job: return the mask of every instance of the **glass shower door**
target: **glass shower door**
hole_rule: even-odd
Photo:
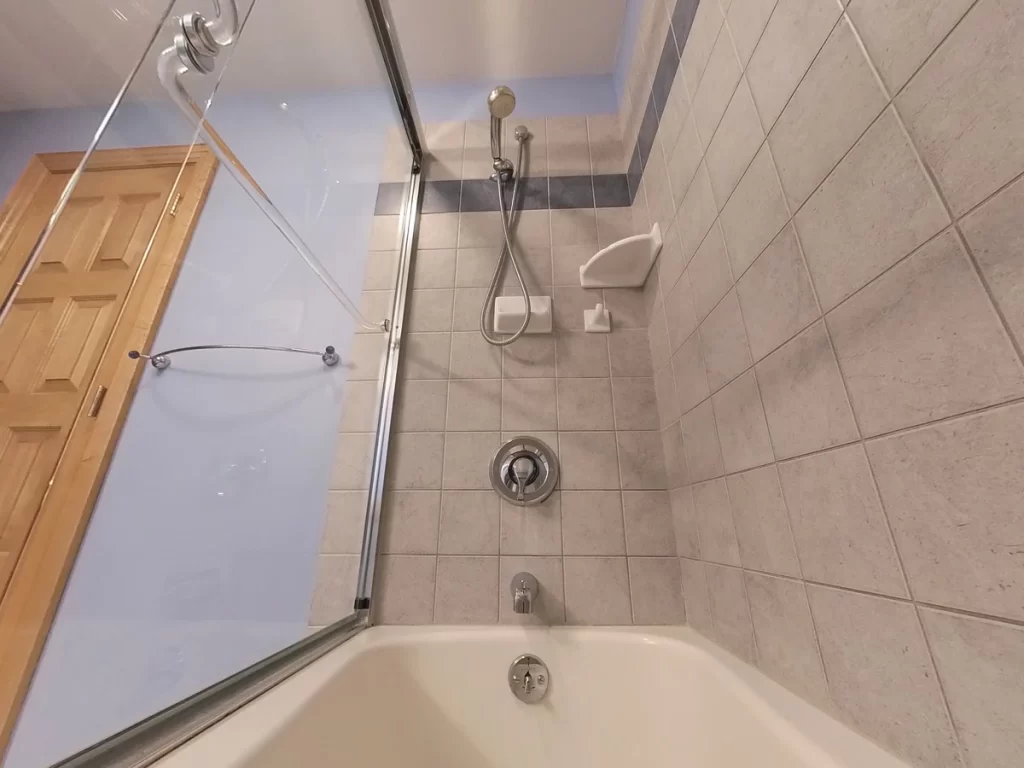
[[[118,305],[95,323],[110,339],[82,382],[83,393],[104,385],[125,395],[124,414],[112,420],[108,454],[101,456],[96,490],[75,530],[63,539],[64,571],[53,576],[49,608],[39,605],[37,658],[27,658],[20,690],[12,689],[5,765],[29,768],[53,764],[353,614],[393,311],[400,240],[412,157],[366,7],[361,1],[316,5],[316,11],[266,0],[219,3],[222,19],[237,7],[237,24],[220,24],[213,7],[178,0],[159,12],[138,69],[112,110],[68,101],[48,110],[11,110],[0,117],[5,166],[24,165],[37,155],[91,151],[51,224],[26,272],[26,281],[79,259],[88,279],[119,277]],[[111,201],[93,191],[110,165],[130,155],[132,177]],[[157,300],[151,330],[119,323],[142,293]],[[65,445],[112,407],[109,398],[93,418],[86,398]],[[153,164],[165,170],[151,189],[130,187]],[[134,247],[130,260],[111,258],[119,231]],[[183,47],[183,21],[204,32]],[[28,294],[14,292],[9,306],[25,309]],[[184,110],[190,100],[206,121],[200,125]],[[182,247],[162,258],[175,232]],[[34,529],[50,519],[45,499]],[[201,165],[210,183],[195,183]],[[26,576],[14,570],[10,590]],[[206,33],[218,44],[201,50]]]

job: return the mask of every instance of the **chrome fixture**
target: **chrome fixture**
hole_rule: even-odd
[[[237,345],[197,345],[175,348],[152,355],[147,355],[135,350],[128,351],[129,359],[144,359],[149,360],[151,365],[159,370],[163,370],[171,366],[170,355],[176,353],[203,350],[211,350],[234,349],[285,352],[320,356],[324,364],[329,367],[336,366],[341,359],[333,346],[327,346],[323,352],[289,347]]]
[[[532,574],[525,572],[519,572],[513,578],[509,587],[513,598],[513,611],[517,614],[531,614],[533,610],[533,602],[539,591],[539,584],[537,580]]]
[[[539,504],[549,497],[557,484],[558,474],[558,462],[553,450],[537,438],[526,436],[519,436],[503,444],[492,457],[489,474],[492,486],[501,497],[515,505],[528,506]]]
[[[525,333],[531,318],[531,310],[529,293],[515,255],[512,239],[517,214],[516,207],[519,200],[520,181],[525,177],[528,164],[523,162],[529,157],[525,147],[531,137],[525,125],[519,125],[515,130],[515,137],[518,145],[517,160],[514,172],[511,161],[502,157],[502,136],[503,120],[510,116],[515,106],[515,96],[507,86],[498,86],[488,95],[488,106],[491,117],[490,138],[494,172],[491,177],[498,186],[498,198],[504,240],[481,311],[480,330],[485,341],[493,346],[506,346],[517,340]],[[525,311],[522,324],[518,331],[504,338],[495,337],[489,329],[493,320],[493,306],[506,260],[511,263],[525,301]],[[507,210],[504,197],[505,186],[511,179],[513,183],[510,203]]]
[[[539,658],[530,654],[524,654],[515,659],[510,666],[508,673],[508,680],[511,691],[520,701],[530,704],[539,702],[546,696],[550,680],[550,675],[546,664]]]

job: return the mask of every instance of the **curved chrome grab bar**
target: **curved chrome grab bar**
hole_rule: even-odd
[[[320,356],[324,364],[329,367],[334,367],[340,361],[340,357],[333,346],[326,346],[323,352],[290,347],[215,344],[211,345],[197,345],[174,348],[152,355],[147,355],[135,350],[128,351],[129,359],[144,359],[149,360],[151,365],[159,370],[164,370],[171,365],[170,355],[176,353],[202,350],[229,349],[271,351],[296,353]]]

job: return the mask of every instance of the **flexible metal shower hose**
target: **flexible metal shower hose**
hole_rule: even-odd
[[[525,146],[530,137],[528,135],[519,141],[517,160],[510,205],[507,211],[504,200],[504,183],[497,174],[499,208],[501,217],[504,240],[481,311],[480,324],[481,334],[487,343],[499,347],[511,344],[524,334],[531,318],[530,296],[515,255],[511,236],[521,180],[524,172]],[[506,338],[493,337],[488,330],[488,320],[493,318],[493,307],[506,258],[510,261],[521,289],[525,303],[525,317],[520,329]]]

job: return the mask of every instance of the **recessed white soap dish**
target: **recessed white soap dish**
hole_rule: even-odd
[[[650,234],[636,235],[616,242],[598,252],[584,265],[580,267],[581,287],[586,288],[631,288],[642,287],[651,268],[663,245],[659,224],[655,223]]]

